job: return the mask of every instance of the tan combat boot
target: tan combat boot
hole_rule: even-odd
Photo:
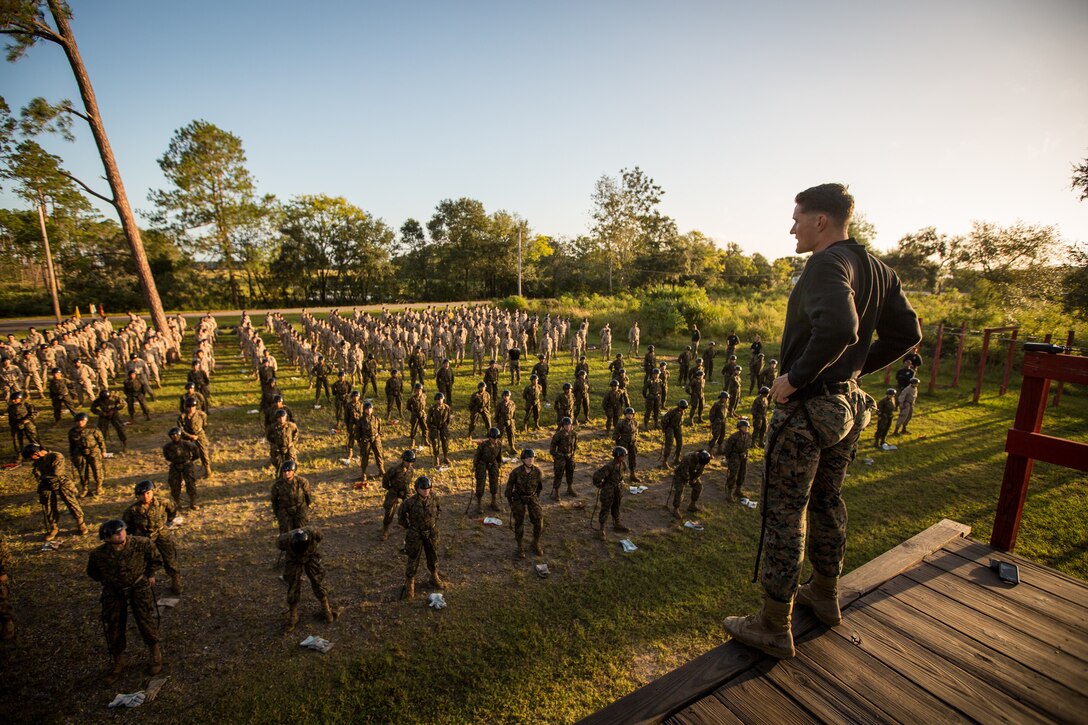
[[[322,614],[326,623],[331,624],[336,620],[337,615],[331,607],[329,600],[327,596],[321,600],[322,610]]]
[[[402,599],[409,600],[413,598],[415,593],[415,582],[414,577],[408,577],[404,586]]]
[[[532,547],[534,553],[539,556],[543,556],[544,552],[539,542],[539,536],[535,536],[533,540]]]
[[[78,525],[78,530],[80,535],[86,535],[89,533],[89,529],[83,521],[80,521]]]
[[[778,602],[766,596],[760,614],[729,617],[724,620],[724,627],[727,633],[736,640],[777,658],[792,658],[796,655],[791,628],[791,620],[792,602]]]
[[[808,606],[822,623],[830,627],[838,626],[842,620],[838,596],[838,577],[826,577],[814,571],[811,582],[800,587],[796,596],[796,604]]]
[[[482,495],[476,497],[476,514],[478,515],[482,514]]]
[[[432,576],[432,584],[436,589],[443,590],[446,588],[446,581],[440,576],[437,567],[431,572]]]
[[[380,537],[380,541],[387,541],[389,534],[388,532],[389,528],[389,524],[384,522],[382,529]]]
[[[55,539],[59,532],[59,528],[54,524],[52,524],[50,530],[45,537],[45,541],[51,541]]]
[[[622,520],[618,517],[615,517],[613,524],[613,530],[619,533],[627,533],[631,530],[623,524]]]
[[[559,485],[554,485],[552,491],[552,497],[556,502],[560,501],[560,494]]]
[[[180,573],[176,573],[171,576],[171,588],[174,594],[180,594],[183,592],[183,588]]]
[[[578,496],[578,495],[573,488],[572,483],[568,481],[566,488],[566,495],[572,496],[574,497]]]
[[[148,673],[153,676],[159,674],[162,669],[162,657],[160,645],[156,642],[150,646]]]
[[[294,604],[290,605],[287,623],[285,627],[285,632],[293,632],[299,620],[298,609],[298,604]]]
[[[526,555],[524,549],[523,542],[521,538],[517,538],[517,548],[516,557],[520,559],[525,559]]]
[[[490,509],[496,512],[501,511],[499,507],[496,500],[496,494],[492,493],[491,496]]]
[[[670,512],[675,519],[680,520],[683,518],[679,510],[679,507],[674,505],[669,507]]]
[[[113,659],[112,667],[105,676],[104,680],[106,684],[111,684],[119,678],[125,668],[126,662],[125,654],[122,652],[115,656]]]
[[[606,540],[605,528],[603,520],[599,523],[598,534],[598,538],[603,541]]]

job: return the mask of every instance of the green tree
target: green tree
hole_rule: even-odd
[[[206,121],[198,120],[176,131],[158,164],[173,188],[151,192],[148,199],[157,207],[151,218],[156,224],[174,229],[187,247],[200,257],[218,262],[227,270],[231,305],[237,307],[241,302],[237,275],[243,254],[235,232],[260,216],[264,208],[255,195],[255,181],[245,166],[246,157],[240,138]]]
[[[79,117],[88,124],[97,145],[111,192],[109,196],[96,192],[80,180],[68,176],[93,196],[113,206],[117,212],[134,262],[141,289],[154,324],[161,332],[167,329],[166,318],[143,244],[102,119],[96,97],[70,25],[71,11],[63,0],[5,0],[0,5],[0,34],[8,35],[13,41],[7,46],[7,61],[14,62],[23,56],[30,47],[43,40],[63,48],[79,89],[84,111],[78,111],[68,100],[52,105],[41,99],[36,99],[24,110],[23,119],[26,131],[59,130],[70,139],[71,116]],[[51,26],[46,17],[46,8],[53,22]]]
[[[852,217],[848,230],[849,236],[868,249],[871,249],[872,245],[876,238],[877,232],[875,225],[867,219],[863,213],[858,212]]]
[[[592,237],[603,252],[607,266],[608,292],[612,292],[615,286],[624,286],[638,282],[635,272],[656,273],[655,259],[666,250],[677,234],[675,222],[661,213],[657,207],[666,192],[637,166],[632,169],[621,169],[619,179],[603,175],[597,181],[591,198],[593,205],[591,215],[594,221]]]
[[[1078,165],[1074,165],[1071,188],[1076,193],[1079,189],[1080,195],[1079,200],[1082,201],[1088,200],[1088,159],[1086,159]]]
[[[1069,262],[1065,271],[1064,280],[1059,297],[1064,311],[1068,314],[1088,321],[1088,246],[1084,245],[1070,246],[1068,253]]]
[[[471,299],[481,295],[486,296],[493,291],[494,277],[488,278],[488,266],[493,263],[488,252],[497,247],[491,221],[482,203],[473,199],[461,198],[456,200],[448,199],[439,202],[427,226],[434,249],[436,268],[442,270],[441,276],[435,280],[435,288],[443,299]]]

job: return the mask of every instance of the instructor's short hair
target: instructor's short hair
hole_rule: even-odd
[[[854,199],[848,191],[848,186],[838,183],[828,183],[809,188],[797,194],[794,201],[807,213],[817,212],[825,214],[831,219],[844,225],[848,225],[854,213]]]

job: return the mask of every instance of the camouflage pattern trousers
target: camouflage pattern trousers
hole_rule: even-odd
[[[125,651],[127,644],[126,633],[128,612],[130,608],[140,634],[146,645],[151,646],[159,641],[159,636],[155,602],[151,588],[146,580],[141,579],[138,584],[120,591],[104,586],[101,597],[102,617],[111,658],[115,657]]]
[[[840,574],[846,546],[847,509],[840,493],[849,463],[855,458],[859,435],[869,422],[868,396],[852,383],[850,392],[840,395],[825,395],[777,406],[770,423],[766,460],[765,490],[763,495],[765,542],[762,560],[762,584],[768,596],[782,602],[791,601],[797,591],[808,536],[808,554],[814,569],[824,576],[834,577]]]

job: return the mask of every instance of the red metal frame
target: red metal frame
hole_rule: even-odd
[[[1006,445],[1007,458],[990,545],[1004,551],[1012,551],[1015,545],[1034,461],[1038,460],[1082,471],[1088,472],[1088,444],[1054,437],[1040,433],[1043,415],[1046,408],[1051,380],[1083,385],[1088,384],[1088,357],[1039,353],[1025,353],[1022,366],[1023,380],[1018,407],[1013,428],[1009,430]]]

